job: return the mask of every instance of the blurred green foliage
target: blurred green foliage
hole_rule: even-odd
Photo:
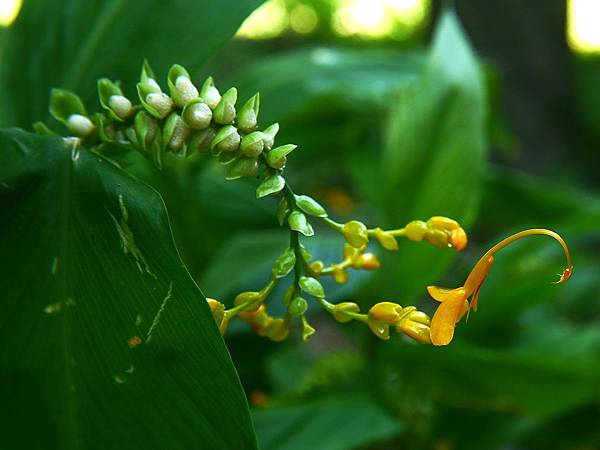
[[[233,329],[227,343],[251,404],[259,443],[264,449],[501,449],[600,449],[600,272],[600,193],[588,187],[596,177],[599,141],[597,60],[576,61],[582,143],[566,159],[569,163],[532,176],[509,163],[529,149],[521,148],[502,109],[503,69],[478,59],[456,15],[450,10],[434,20],[431,44],[348,43],[315,34],[302,41],[286,37],[271,42],[230,42],[202,67],[206,55],[226,39],[211,35],[200,53],[193,44],[202,28],[193,24],[203,16],[225,21],[211,1],[189,10],[190,2],[180,0],[172,9],[126,7],[119,26],[95,47],[93,64],[71,67],[69,61],[79,54],[74,46],[30,49],[27,44],[52,31],[35,24],[51,24],[49,17],[27,16],[15,25],[32,36],[2,54],[3,62],[19,56],[21,63],[0,66],[0,124],[27,126],[32,120],[44,118],[50,86],[73,87],[92,99],[94,78],[101,75],[131,81],[143,55],[162,68],[176,61],[205,76],[214,71],[221,86],[237,85],[243,102],[256,91],[261,92],[261,123],[281,122],[280,142],[295,142],[302,148],[290,158],[288,177],[298,189],[319,198],[342,218],[355,216],[373,225],[401,225],[410,220],[441,213],[459,219],[470,234],[470,246],[459,256],[403,241],[399,253],[380,255],[384,266],[377,274],[362,274],[343,287],[326,286],[333,300],[351,300],[367,305],[379,300],[416,303],[430,313],[436,305],[424,294],[426,284],[460,286],[478,255],[503,237],[519,229],[541,226],[559,231],[571,246],[575,267],[573,279],[564,286],[550,285],[562,262],[559,246],[543,238],[533,238],[501,251],[482,291],[479,311],[459,325],[454,342],[446,348],[418,346],[400,339],[380,343],[360,325],[334,323],[313,305],[311,320],[318,332],[307,345],[300,342],[297,331],[286,343],[274,344],[252,334],[243,324]],[[190,272],[207,295],[230,303],[233,293],[262,286],[285,239],[274,217],[276,202],[255,201],[253,181],[224,182],[217,165],[197,157],[190,161],[167,160],[164,172],[156,173],[135,156],[115,152],[112,156],[130,172],[157,188],[166,202],[178,248]],[[162,35],[134,50],[115,41],[128,42],[127,24],[153,20],[158,17],[184,17],[185,24],[162,24]],[[305,241],[312,253],[323,260],[337,257],[337,238],[320,229],[319,236]],[[90,12],[73,11],[78,27],[101,28]],[[15,68],[26,65],[46,74],[36,85]],[[214,23],[203,31],[225,26]],[[502,150],[488,156],[489,147]],[[239,15],[251,10],[249,1]]]

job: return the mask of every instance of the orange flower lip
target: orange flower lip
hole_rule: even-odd
[[[431,342],[438,347],[449,344],[453,338],[455,327],[462,317],[472,309],[477,312],[480,289],[488,274],[494,261],[494,254],[511,243],[526,236],[533,235],[547,235],[558,241],[563,248],[567,259],[567,265],[556,284],[566,283],[572,275],[573,271],[569,250],[563,239],[555,232],[544,229],[529,229],[514,234],[501,241],[485,253],[474,266],[463,286],[455,289],[449,289],[436,286],[427,286],[428,292],[433,299],[441,302],[434,315],[431,322]],[[470,296],[472,301],[467,301]]]

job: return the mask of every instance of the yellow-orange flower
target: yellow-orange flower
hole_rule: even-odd
[[[557,240],[563,248],[567,259],[567,266],[556,283],[564,283],[571,277],[573,270],[569,250],[563,239],[555,232],[544,229],[532,229],[519,232],[503,240],[487,251],[475,265],[462,287],[450,289],[433,286],[428,286],[427,290],[433,299],[441,302],[432,319],[431,326],[431,342],[438,346],[447,345],[452,340],[456,323],[471,309],[477,312],[478,300],[481,287],[494,261],[494,254],[511,243],[526,236],[536,234],[549,236]]]

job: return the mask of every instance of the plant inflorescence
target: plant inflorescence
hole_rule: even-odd
[[[387,301],[376,303],[364,314],[357,303],[348,301],[334,303],[329,300],[320,279],[329,277],[341,284],[348,282],[350,270],[375,270],[381,266],[376,255],[368,250],[369,243],[376,241],[386,251],[398,250],[398,238],[427,242],[437,247],[461,250],[467,245],[467,234],[455,220],[439,216],[413,221],[397,229],[370,228],[358,220],[339,223],[331,218],[325,208],[310,196],[296,194],[283,176],[288,157],[298,147],[292,144],[276,145],[277,122],[259,131],[260,96],[257,92],[238,109],[236,87],[221,93],[209,76],[199,88],[192,82],[189,72],[180,65],[172,65],[167,77],[168,93],[163,91],[149,65],[145,61],[137,87],[139,104],[124,96],[119,83],[106,79],[98,79],[98,95],[103,111],[89,116],[79,96],[66,90],[56,89],[51,93],[50,112],[83,145],[91,149],[111,143],[136,149],[161,169],[165,152],[185,157],[197,152],[214,156],[224,166],[227,179],[256,176],[261,180],[255,192],[257,197],[276,196],[280,198],[277,213],[278,222],[289,229],[289,245],[273,263],[269,280],[262,289],[238,293],[229,309],[221,301],[209,298],[208,303],[222,334],[226,332],[230,320],[236,317],[246,322],[260,335],[279,342],[288,336],[292,319],[300,319],[303,340],[309,339],[315,331],[305,316],[309,304],[305,297],[311,297],[338,322],[359,321],[365,323],[378,338],[389,339],[391,327],[419,342],[446,346],[452,339],[456,323],[472,309],[476,311],[480,288],[493,262],[495,253],[513,241],[532,234],[547,234],[561,243],[567,256],[567,266],[558,282],[566,282],[573,272],[568,248],[560,236],[546,229],[531,229],[513,235],[492,248],[478,262],[462,287],[455,289],[428,287],[430,295],[441,303],[432,319],[415,307]],[[329,263],[313,259],[301,240],[316,234],[311,222],[318,221],[344,238],[341,261]],[[287,313],[282,317],[270,316],[267,305],[275,286],[291,278],[283,298]],[[37,133],[56,134],[42,123],[33,125]]]

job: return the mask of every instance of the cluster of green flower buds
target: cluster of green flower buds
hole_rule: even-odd
[[[66,126],[70,133],[83,140],[88,140],[92,143],[113,143],[131,145],[153,161],[161,169],[164,152],[171,152],[183,157],[197,151],[203,153],[211,152],[226,168],[226,179],[234,179],[258,174],[262,163],[272,170],[280,170],[286,165],[288,155],[297,147],[291,144],[275,147],[275,138],[280,126],[276,123],[259,132],[258,121],[260,98],[258,92],[237,109],[238,94],[236,88],[231,88],[221,95],[210,76],[199,88],[193,83],[187,69],[177,64],[171,67],[167,75],[168,93],[163,91],[149,65],[145,61],[136,88],[140,104],[136,105],[123,93],[120,84],[105,78],[98,80],[98,97],[104,112],[88,115],[79,97],[69,91],[57,89],[52,91],[50,106],[51,115]],[[52,133],[45,125],[37,123],[34,128],[39,132]]]

